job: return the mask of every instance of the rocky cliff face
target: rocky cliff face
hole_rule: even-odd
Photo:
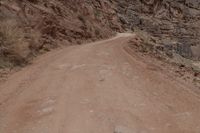
[[[200,1],[196,0],[175,0],[177,1],[171,0],[134,0],[136,1],[128,0],[120,1],[122,0],[116,0],[118,4],[118,12],[120,20],[124,24],[124,28],[128,29],[132,29],[133,31],[138,29],[146,32],[150,34],[153,38],[154,43],[160,44],[159,49],[165,50],[169,54],[175,53],[179,54],[184,57],[195,60],[200,60]]]

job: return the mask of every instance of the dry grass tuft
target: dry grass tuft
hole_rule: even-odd
[[[27,62],[26,61],[25,59],[29,51],[29,43],[27,42],[25,38],[25,34],[21,28],[19,28],[17,22],[14,20],[6,20],[0,22],[0,67],[6,67],[10,66],[11,67],[14,65],[20,65]]]

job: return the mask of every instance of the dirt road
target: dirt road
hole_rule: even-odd
[[[191,91],[192,87],[188,84],[178,81],[169,74],[163,72],[154,65],[147,64],[137,56],[130,56],[123,48],[132,35],[126,34],[121,34],[116,37],[108,40],[79,46],[74,46],[59,50],[53,51],[42,56],[35,60],[33,64],[14,74],[4,83],[0,87],[0,133],[200,133],[200,97]]]

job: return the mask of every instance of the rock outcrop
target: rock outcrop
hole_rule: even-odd
[[[118,15],[121,21],[126,29],[132,29],[133,31],[138,29],[146,32],[156,38],[156,43],[161,45],[160,46],[167,50],[167,52],[176,53],[186,58],[196,60],[200,60],[200,29],[200,1],[196,0],[179,0],[175,1],[171,0],[134,0],[136,1],[128,0],[116,0],[118,4]]]

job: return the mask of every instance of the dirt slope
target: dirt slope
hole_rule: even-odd
[[[32,65],[27,67],[11,76],[5,83],[0,85],[0,132],[3,133],[103,133],[195,133],[200,133],[200,98],[197,94],[192,92],[193,87],[188,84],[177,80],[171,75],[160,68],[155,62],[149,63],[145,63],[139,56],[135,55],[130,56],[124,49],[129,39],[133,36],[129,34],[123,34],[108,40],[80,46],[73,46],[46,54],[37,59]]]
[[[121,25],[117,16],[116,11],[115,13],[116,8],[112,2],[107,0],[103,1],[99,0],[48,0],[50,1],[42,0],[1,0],[0,3],[0,67],[6,67],[10,65],[21,65],[28,62],[28,60],[35,56],[39,53],[42,53],[58,46],[63,45],[67,46],[70,45],[81,44],[85,42],[89,42],[113,36],[116,32],[122,31]]]

